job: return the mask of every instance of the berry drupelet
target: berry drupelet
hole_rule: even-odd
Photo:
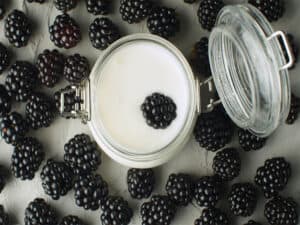
[[[85,0],[86,4],[87,11],[92,14],[95,15],[105,15],[109,13],[110,11],[111,5],[111,1],[109,0]]]
[[[37,86],[38,82],[38,71],[36,67],[30,63],[26,61],[16,61],[11,67],[6,78],[5,82],[5,86],[8,93],[10,97],[17,101],[24,102],[28,100],[32,93],[34,88]]]
[[[241,168],[241,160],[239,154],[237,150],[233,148],[227,148],[218,152],[217,152],[213,160],[213,168],[214,174],[218,176],[221,180],[226,181],[230,181],[237,177],[239,175]]]
[[[82,207],[86,210],[94,210],[92,211],[99,209],[99,208],[107,198],[109,192],[107,183],[103,179],[100,175],[88,174],[87,175],[83,175],[78,177],[75,182],[74,186],[75,194],[75,201],[77,206]]]
[[[64,64],[63,74],[66,80],[70,82],[71,83],[75,83],[77,84],[88,78],[90,70],[89,62],[88,61],[86,57],[82,56],[79,54],[75,54],[68,57],[67,58]]]
[[[277,196],[271,200],[266,203],[264,213],[266,218],[271,225],[297,225],[299,220],[297,203],[291,198],[286,198],[279,196]]]
[[[75,8],[77,5],[78,0],[54,0],[54,4],[57,9],[63,12],[66,12]]]
[[[59,224],[60,225],[85,225],[85,224],[79,217],[71,215],[67,215],[69,216],[65,216],[61,221]]]
[[[176,206],[174,202],[167,196],[157,195],[153,195],[155,196],[152,196],[150,201],[142,204],[141,209],[142,225],[150,225],[157,224],[170,225],[175,216],[176,210]]]
[[[141,22],[143,20],[148,16],[151,11],[152,7],[153,4],[151,0],[121,0],[120,3],[120,8],[119,10],[123,20],[129,23],[129,24]]]
[[[256,7],[265,15],[267,19],[271,22],[278,20],[279,18],[283,16],[284,10],[284,1],[282,0],[249,0],[248,2]]]
[[[18,48],[26,46],[32,33],[31,23],[30,22],[26,15],[21,11],[17,10],[13,10],[7,17],[5,20],[5,26],[4,24],[5,31],[5,35],[8,40],[14,47]]]
[[[176,111],[177,109],[176,105],[173,100],[169,97],[159,93],[154,93],[151,95],[146,97],[146,98],[141,106],[141,108],[142,112],[147,124],[152,127],[156,129],[164,129],[168,127],[176,117],[177,115]]]
[[[11,113],[2,118],[1,122],[0,123],[1,135],[5,142],[9,144],[16,145],[17,141],[24,137],[26,133],[28,130],[28,126],[26,122],[23,118],[22,115],[16,112],[11,112]]]
[[[11,224],[8,222],[10,222],[9,220],[9,216],[5,211],[3,206],[1,204],[0,207],[0,225],[7,225]]]
[[[103,50],[107,48],[110,45],[121,37],[120,32],[117,26],[108,18],[96,18],[91,24],[89,27],[89,37],[93,47],[97,49]]]
[[[127,180],[128,190],[132,198],[138,199],[147,198],[150,196],[154,188],[155,182],[154,171],[151,169],[138,169],[132,168],[128,170],[127,175]]]
[[[7,48],[0,42],[0,75],[2,74],[4,70],[6,70],[9,65],[10,61],[10,54]]]
[[[293,93],[291,96],[291,103],[290,110],[288,116],[286,120],[286,124],[290,125],[294,123],[297,120],[299,111],[300,111],[300,98],[296,97]]]
[[[194,225],[230,225],[229,220],[227,216],[224,212],[217,208],[211,207],[207,208],[205,208],[202,212],[200,218],[196,219]]]
[[[30,202],[25,211],[25,216],[24,221],[25,225],[56,225],[58,224],[57,217],[55,212],[51,207],[51,206],[46,203],[44,199],[38,198],[37,198]]]
[[[47,87],[51,88],[55,86],[59,81],[63,73],[64,63],[64,56],[57,50],[50,50],[46,49],[40,54],[39,55],[37,59],[36,66],[37,67],[39,71],[38,78],[41,83]]]
[[[256,173],[255,180],[256,185],[260,187],[263,192],[265,197],[268,198],[274,197],[274,196],[278,195],[278,192],[283,190],[287,184],[289,179],[291,175],[291,167],[289,163],[282,157],[277,157],[270,159],[266,160],[263,166],[258,168]]]
[[[34,177],[41,164],[44,159],[45,155],[42,144],[35,138],[31,137],[26,137],[19,140],[14,148],[13,155],[12,153],[11,160],[11,170],[14,175],[16,178],[20,178],[22,180],[32,180]]]
[[[102,210],[101,219],[103,225],[110,225],[114,224],[119,225],[128,225],[133,215],[133,210],[129,207],[128,202],[121,197],[115,196],[109,196],[104,202],[101,207]]]
[[[70,165],[75,174],[86,174],[97,170],[98,167],[101,163],[101,154],[97,147],[96,143],[92,141],[88,135],[84,134],[79,134],[77,135],[76,135],[65,144],[64,149],[65,152],[64,157],[65,162]]]
[[[216,206],[216,205],[221,198],[221,187],[217,177],[215,176],[205,176],[195,181],[195,186],[194,197],[196,201],[197,204],[201,207],[212,207]]]
[[[155,7],[150,13],[148,18],[147,21],[147,26],[149,30],[152,34],[158,35],[162,37],[167,39],[175,35],[180,29],[180,22],[176,14],[175,9],[164,7]]]
[[[80,41],[81,39],[81,33],[80,28],[75,20],[72,18],[67,14],[61,14],[63,15],[58,15],[55,19],[54,23],[49,27],[50,38],[51,40],[57,47],[62,48],[69,49],[76,46]]]
[[[243,225],[261,225],[261,224],[252,220],[249,221],[245,224]]]
[[[256,207],[257,201],[257,191],[254,185],[250,183],[237,183],[232,186],[232,187],[229,194],[228,199],[230,210],[235,216],[241,216],[245,217],[250,216],[252,215]]]
[[[0,84],[0,117],[3,117],[9,113],[11,109],[11,105],[10,98],[5,88],[5,86]]]
[[[238,137],[239,143],[243,150],[247,151],[258,150],[262,148],[265,144],[267,140],[267,138],[262,138],[258,137],[248,131],[249,130],[240,129],[238,131]]]
[[[214,27],[216,20],[217,16],[220,11],[225,5],[223,1],[224,0],[201,0],[199,6],[197,14],[198,18],[199,21],[203,29],[209,30],[210,31]]]
[[[177,205],[183,206],[187,206],[192,200],[194,191],[194,183],[190,175],[186,174],[178,173],[180,174],[171,174],[168,179],[166,186],[166,190],[167,194],[172,201]]]

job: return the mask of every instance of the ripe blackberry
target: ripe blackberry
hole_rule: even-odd
[[[10,55],[7,48],[0,42],[0,75],[2,74],[4,70],[6,70],[9,65],[10,61]]]
[[[76,46],[79,42],[81,39],[81,33],[80,28],[75,20],[72,18],[67,14],[61,14],[63,15],[58,15],[55,19],[54,23],[49,27],[50,39],[57,47],[62,48],[69,49]]]
[[[194,225],[230,225],[229,220],[227,216],[224,212],[217,208],[211,207],[207,208],[205,208],[202,212],[200,218],[196,219]]]
[[[270,22],[278,20],[281,16],[282,18],[285,9],[284,8],[284,1],[280,0],[250,0],[247,2],[258,8],[266,17]]]
[[[154,93],[149,96],[148,95],[141,106],[141,108],[142,112],[147,124],[152,127],[156,129],[164,129],[168,127],[176,117],[177,116],[176,109],[177,109],[176,105],[173,100],[169,97],[159,93]]]
[[[89,28],[89,37],[92,44],[94,48],[102,50],[106,49],[108,46],[117,40],[121,37],[118,27],[108,18],[96,18],[91,24]]]
[[[111,1],[107,0],[85,0],[87,9],[88,12],[94,15],[104,15],[108,14],[111,8]]]
[[[6,8],[4,2],[5,4],[5,1],[1,1],[0,4],[0,19],[1,21],[4,17],[5,12],[6,14]]]
[[[10,98],[5,88],[5,86],[0,84],[0,117],[4,117],[7,113],[9,113],[11,109],[11,105]]]
[[[162,37],[167,39],[175,35],[180,29],[180,22],[176,14],[175,9],[164,7],[157,7],[152,10],[151,11],[147,20],[147,26],[149,30],[152,34],[158,35]]]
[[[75,8],[77,5],[78,0],[54,0],[54,4],[57,9],[63,12],[66,12]]]
[[[39,198],[35,198],[32,202],[31,201],[25,210],[25,217],[24,219],[25,225],[57,225],[58,221],[57,222],[57,217],[55,212],[51,207],[51,206],[46,203],[44,199]]]
[[[273,225],[297,225],[299,220],[299,218],[297,210],[297,203],[291,198],[286,198],[279,196],[277,196],[271,200],[266,203],[264,212],[265,216],[270,224]]]
[[[43,168],[41,174],[40,174],[42,182],[42,186],[46,194],[52,197],[52,199],[57,200],[62,196],[65,196],[68,192],[68,191],[72,189],[73,185],[73,176],[74,176],[72,171],[68,166],[68,165],[63,162],[56,162],[51,159],[47,161],[47,163]]]
[[[16,144],[18,140],[25,136],[26,132],[28,131],[28,127],[26,122],[20,114],[16,112],[11,112],[11,113],[2,118],[1,123],[0,121],[1,135],[3,139],[4,139],[6,143],[14,145]]]
[[[3,206],[1,204],[0,207],[0,225],[7,225],[11,224],[9,222],[9,216],[5,211]]]
[[[26,61],[16,61],[12,66],[10,69],[6,78],[5,85],[9,95],[11,97],[18,101],[24,102],[28,100],[33,90],[37,85],[37,81],[38,71],[36,67],[30,63]]]
[[[41,83],[46,86],[50,88],[54,87],[59,81],[63,73],[64,63],[64,56],[57,50],[56,49],[51,51],[47,49],[42,52],[44,53],[39,54],[36,65],[39,71],[38,77]]]
[[[101,154],[97,147],[97,144],[91,140],[89,136],[85,134],[79,134],[77,135],[76,135],[65,144],[64,149],[65,152],[64,157],[65,162],[69,164],[75,174],[86,174],[97,170],[98,167],[101,163]]]
[[[101,219],[103,225],[110,225],[114,224],[119,225],[125,225],[129,224],[132,217],[133,216],[133,212],[131,208],[129,207],[128,202],[121,197],[115,196],[109,196],[101,207],[102,210]]]
[[[239,154],[237,150],[233,148],[227,148],[222,150],[217,153],[216,154],[213,160],[213,170],[216,176],[217,175],[221,179],[225,181],[230,181],[237,177],[239,175],[241,168],[241,160]]]
[[[143,20],[148,16],[152,8],[153,3],[152,2],[151,0],[121,0],[120,3],[120,8],[119,10],[123,20],[129,23],[129,24],[141,22]]]
[[[142,225],[147,225],[160,224],[167,225],[171,224],[171,223],[175,216],[176,210],[176,206],[174,202],[167,196],[157,195],[153,195],[155,196],[152,196],[150,201],[142,204],[141,209]]]
[[[71,215],[67,215],[69,216],[65,216],[61,221],[59,224],[60,225],[85,225],[85,224],[79,217]]]
[[[168,179],[166,186],[166,190],[167,194],[171,200],[172,200],[178,205],[182,206],[186,206],[192,201],[194,190],[194,183],[192,179],[189,175],[180,173],[178,174],[171,174]]]
[[[297,120],[299,111],[300,111],[300,98],[296,97],[293,93],[291,96],[291,104],[289,114],[286,120],[286,124],[290,125],[294,123]]]
[[[100,205],[104,202],[107,197],[109,192],[107,183],[103,179],[100,175],[88,174],[87,175],[83,175],[78,177],[75,182],[74,186],[75,194],[75,201],[77,206],[82,207],[86,210],[94,210],[92,211],[99,209]]]
[[[13,10],[7,17],[5,20],[5,26],[4,24],[5,31],[5,35],[8,40],[14,47],[19,48],[27,45],[27,44],[32,33],[31,23],[30,22],[26,15],[21,11],[17,10]]]
[[[27,123],[30,127],[34,129],[38,129],[44,127],[49,127],[53,121],[55,116],[55,106],[53,101],[49,97],[42,93],[38,92],[35,92],[30,98],[26,105],[26,117]]]
[[[2,192],[6,184],[6,183],[8,177],[8,173],[7,169],[4,166],[0,165],[0,193]],[[0,225],[1,223],[1,218],[0,220]]]
[[[67,80],[71,83],[79,83],[89,77],[90,68],[89,63],[86,57],[82,56],[79,54],[75,54],[68,57],[67,58],[64,64],[64,67],[63,74],[66,80]]]
[[[232,186],[232,187],[228,197],[229,207],[230,205],[230,211],[236,216],[241,216],[245,217],[250,216],[252,215],[256,207],[257,201],[257,191],[254,185],[250,183],[237,183]]]
[[[261,224],[252,220],[249,221],[245,224],[243,225],[261,225]]]
[[[287,184],[289,179],[291,175],[291,167],[289,163],[282,157],[277,157],[270,159],[266,160],[263,166],[258,168],[256,173],[255,180],[256,185],[260,187],[262,190],[266,198],[270,198],[275,196],[278,195],[278,192],[283,190]]]
[[[267,140],[267,138],[261,138],[254,135],[247,130],[241,129],[239,129],[238,132],[238,138],[240,146],[246,151],[258,150],[262,148],[265,144]]]
[[[219,108],[215,108],[212,112],[206,113],[202,113],[198,118],[194,130],[194,135],[196,140],[202,148],[205,148],[206,150],[214,152],[222,148],[231,141],[232,137],[234,133],[234,127],[231,121],[225,113],[224,111]]]
[[[223,1],[224,0],[201,0],[199,6],[197,14],[198,18],[199,21],[203,29],[205,29],[211,31],[215,24],[217,16],[220,11],[225,5]]]
[[[128,170],[127,175],[127,180],[128,190],[132,198],[138,199],[147,198],[150,196],[154,188],[155,181],[154,172],[152,169],[136,169],[132,168]]]
[[[17,142],[17,143],[14,149],[13,153],[11,157],[11,168],[12,172],[16,178],[20,178],[22,180],[32,180],[34,177],[41,164],[44,159],[45,155],[42,144],[35,138],[31,137],[26,137],[21,139]]]
[[[45,0],[26,0],[30,3],[34,2],[39,3],[41,4],[45,2]]]
[[[204,176],[196,181],[195,184],[194,198],[195,198],[197,204],[201,207],[212,207],[216,206],[216,205],[221,198],[221,187],[216,177],[214,176]]]

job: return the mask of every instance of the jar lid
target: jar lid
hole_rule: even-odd
[[[284,33],[280,31],[274,32],[270,24],[261,12],[254,7],[248,4],[234,5],[224,7],[219,14],[217,20],[216,25],[211,34],[209,40],[209,54],[212,73],[218,94],[228,114],[235,123],[240,127],[248,130],[254,134],[261,137],[265,137],[269,135],[278,127],[279,123],[287,117],[290,106],[290,95],[291,95],[288,69],[293,63],[294,59]],[[283,44],[279,43],[281,38]],[[287,60],[285,54],[289,55]]]

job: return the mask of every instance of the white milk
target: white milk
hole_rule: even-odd
[[[161,149],[171,143],[181,130],[185,123],[187,117],[190,101],[189,83],[183,66],[180,61],[170,50],[166,49],[160,45],[150,41],[141,40],[129,43],[120,47],[111,54],[105,61],[100,74],[100,85],[97,91],[99,102],[93,104],[100,104],[100,109],[99,116],[106,133],[113,141],[117,145],[131,152],[140,154],[151,153]],[[140,107],[146,97],[154,92],[159,92],[172,98],[177,107],[177,118],[165,129],[155,129],[147,125]]]

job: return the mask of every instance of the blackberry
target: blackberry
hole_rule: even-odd
[[[125,201],[122,197],[114,196],[109,196],[101,207],[102,210],[101,219],[103,225],[110,225],[114,224],[119,225],[128,225],[133,215],[133,211],[132,210],[129,206],[127,201]]]
[[[21,139],[17,142],[17,143],[14,149],[13,153],[11,157],[11,168],[12,172],[16,178],[20,178],[22,180],[32,180],[34,177],[41,164],[44,159],[45,155],[42,144],[35,138],[31,137],[26,137]]]
[[[34,2],[39,3],[41,4],[45,2],[45,0],[26,0],[30,3]]]
[[[67,14],[61,14],[63,15],[58,15],[55,19],[54,23],[49,27],[50,39],[57,47],[62,48],[69,49],[76,46],[80,41],[81,39],[81,33],[80,28],[75,20],[72,18]]]
[[[213,170],[216,176],[217,175],[221,179],[225,181],[230,181],[237,177],[239,175],[241,168],[241,160],[239,154],[237,150],[233,148],[226,148],[216,154],[213,160]]]
[[[220,11],[225,5],[223,1],[224,0],[201,0],[199,6],[197,13],[198,18],[200,25],[201,23],[202,28],[207,30],[211,31],[214,26],[216,22],[217,16]]]
[[[47,87],[51,88],[55,86],[59,81],[63,73],[64,63],[64,56],[57,50],[56,49],[51,51],[47,49],[42,52],[44,53],[39,54],[36,65],[39,71],[38,77],[41,83]]]
[[[202,148],[205,148],[206,150],[214,152],[222,148],[231,141],[232,137],[234,133],[234,127],[231,121],[225,113],[224,111],[219,108],[215,108],[212,112],[206,113],[202,113],[198,118],[194,130],[194,135],[196,140]]]
[[[257,201],[257,191],[254,185],[250,183],[237,183],[232,186],[232,187],[228,197],[229,207],[230,205],[230,211],[236,216],[241,216],[245,217],[250,216],[252,215],[256,207]]]
[[[5,211],[3,206],[1,204],[0,207],[0,225],[9,225],[9,216]]]
[[[141,106],[141,108],[142,112],[147,124],[152,127],[156,129],[164,129],[168,127],[176,117],[177,116],[176,109],[177,109],[176,105],[173,100],[169,97],[159,93],[154,93],[149,96],[148,95]]]
[[[121,0],[120,3],[120,8],[119,10],[123,20],[129,23],[129,24],[141,22],[143,20],[149,15],[153,4],[151,0]]]
[[[11,109],[11,105],[10,98],[5,88],[5,86],[0,84],[0,117],[3,117],[9,113]]]
[[[127,175],[127,180],[128,190],[132,198],[138,199],[147,198],[150,196],[154,188],[155,181],[154,172],[152,169],[136,169],[132,168],[128,170]]]
[[[157,195],[153,195],[155,196],[152,196],[150,201],[142,204],[141,209],[142,225],[150,225],[157,224],[168,225],[172,223],[170,222],[174,219],[176,211],[176,206],[174,202],[167,196]]]
[[[107,197],[109,192],[107,183],[103,179],[100,175],[88,174],[80,176],[76,179],[74,186],[75,194],[75,201],[77,206],[82,207],[86,210],[94,210],[92,211],[99,209],[100,205],[104,202]]]
[[[6,12],[6,8],[3,0],[2,2],[1,0],[0,5],[0,20],[2,20],[3,19]]]
[[[278,192],[283,190],[287,184],[289,179],[291,175],[291,167],[289,163],[282,157],[277,157],[266,160],[263,166],[258,168],[256,173],[255,180],[256,185],[260,187],[262,190],[266,198],[270,198],[275,196],[278,195]]]
[[[167,194],[170,198],[172,200],[178,205],[182,206],[186,206],[192,201],[194,190],[194,183],[192,179],[189,175],[180,173],[178,174],[171,174],[168,179],[166,186],[166,190]]]
[[[111,1],[107,0],[85,0],[87,9],[88,12],[94,15],[105,15],[109,13],[111,6]]]
[[[201,207],[212,207],[216,206],[216,205],[221,198],[221,187],[216,177],[214,176],[204,176],[196,181],[195,184],[194,198],[195,198],[197,204]]]
[[[245,224],[243,225],[261,225],[261,224],[252,220],[249,221]]]
[[[17,10],[13,10],[7,17],[5,20],[5,26],[4,24],[5,31],[5,35],[8,40],[14,47],[18,48],[26,46],[32,33],[31,23],[30,22],[26,15],[21,11]]]
[[[0,165],[0,193],[2,192],[6,184],[6,183],[8,176],[8,172],[6,168],[4,166]],[[0,225],[1,225],[1,218],[0,220]]]
[[[79,83],[87,78],[88,78],[90,70],[89,67],[89,63],[86,57],[82,56],[79,54],[75,54],[68,57],[67,58],[65,62],[64,67],[63,74],[66,80],[67,80],[71,83]]]
[[[121,37],[118,27],[108,18],[96,18],[91,24],[89,27],[89,37],[93,47],[97,49],[103,50],[105,49],[111,44],[117,40]]]
[[[300,98],[296,97],[293,93],[291,96],[291,103],[290,110],[288,116],[286,120],[286,124],[290,125],[294,123],[297,120],[299,111],[300,111]]]
[[[10,61],[10,55],[8,50],[0,41],[0,75],[2,74],[4,70],[6,70],[9,65]]]
[[[224,212],[217,208],[211,207],[207,208],[205,208],[202,212],[200,218],[196,219],[194,225],[230,225],[229,220],[227,216]]]
[[[69,164],[75,174],[84,174],[92,172],[97,170],[98,167],[101,163],[101,154],[97,147],[97,144],[91,140],[89,136],[85,134],[80,134],[76,135],[65,144],[64,149],[65,152],[64,157],[65,162]]]
[[[77,216],[69,215],[70,216],[65,216],[61,221],[59,224],[60,225],[85,225],[85,223],[78,217]]]
[[[152,34],[158,35],[162,37],[167,39],[175,35],[180,29],[180,22],[177,17],[175,10],[171,8],[163,7],[157,7],[152,10],[151,11],[147,20],[147,26],[149,30]]]
[[[46,165],[44,166],[40,175],[42,182],[42,186],[46,194],[52,197],[52,199],[57,200],[62,196],[65,196],[68,192],[68,191],[72,189],[73,185],[73,173],[71,169],[63,162],[56,162],[51,159],[49,160],[48,160]]]
[[[19,139],[20,139],[25,135],[28,130],[28,127],[26,122],[20,114],[16,112],[11,112],[11,113],[2,118],[1,123],[0,121],[1,135],[3,139],[4,139],[6,143],[10,144],[15,145]]]
[[[271,22],[278,20],[281,16],[282,18],[285,9],[284,8],[284,2],[281,0],[249,0],[248,2],[256,7],[265,15],[267,19]]]
[[[194,70],[201,75],[205,77],[207,77],[211,76],[211,72],[209,60],[208,51],[208,39],[207,37],[203,37],[195,44],[190,58],[191,64]]]
[[[24,102],[28,100],[33,90],[37,85],[37,81],[38,71],[36,67],[30,63],[26,61],[16,61],[16,63],[14,63],[10,69],[6,78],[5,85],[8,93],[10,97],[11,97],[17,101]]]
[[[77,5],[78,0],[54,0],[54,4],[57,9],[63,12],[66,12],[71,10],[75,8]]]
[[[270,224],[273,225],[297,225],[299,220],[299,217],[297,211],[297,203],[291,198],[286,198],[279,196],[277,196],[271,200],[266,203],[264,212],[265,216]]]
[[[53,101],[49,97],[42,93],[38,92],[37,92],[33,94],[29,100],[26,105],[26,119],[29,126],[34,129],[38,129],[44,127],[49,127],[53,121],[55,116],[55,106]]]
[[[262,148],[265,144],[267,140],[267,138],[262,138],[258,137],[248,131],[249,130],[240,129],[238,131],[238,138],[240,146],[246,151],[258,150]]]

